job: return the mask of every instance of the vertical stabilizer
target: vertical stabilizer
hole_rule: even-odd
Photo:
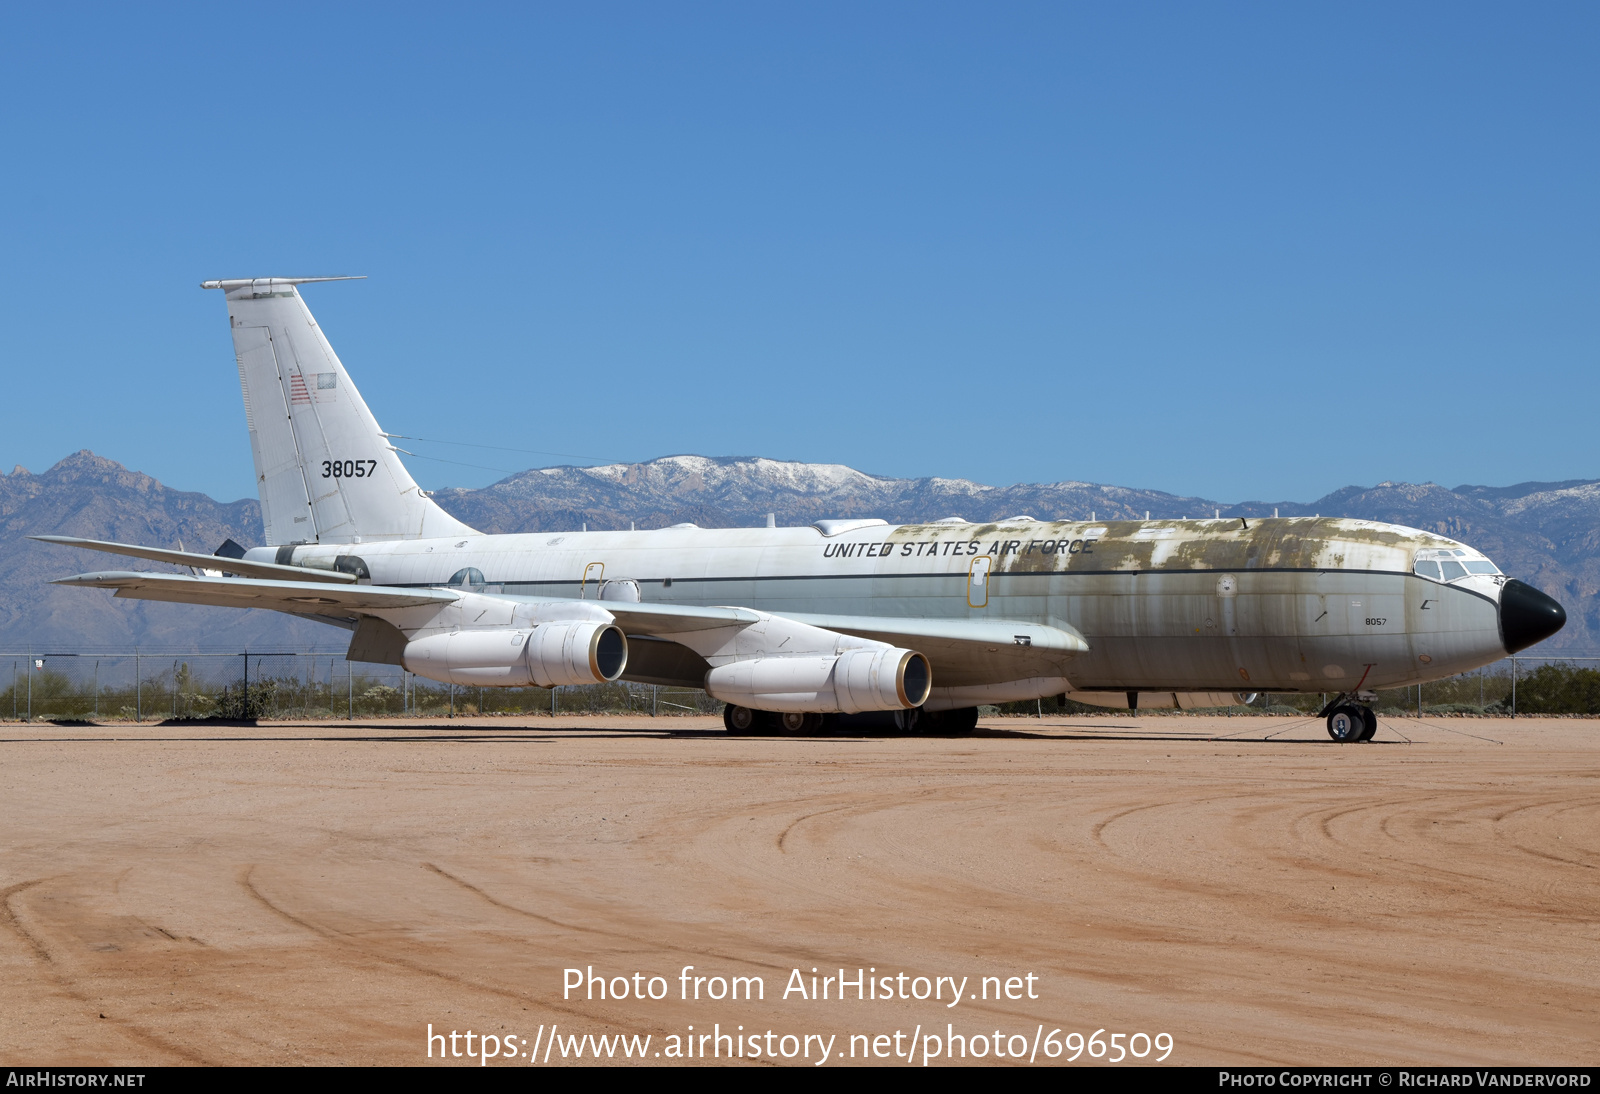
[[[296,285],[335,278],[274,278],[204,282],[201,287],[223,289],[226,293],[268,546],[295,543],[348,543],[478,534],[424,496],[372,415],[296,289]]]

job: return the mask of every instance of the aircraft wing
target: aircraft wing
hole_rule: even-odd
[[[928,658],[939,686],[963,686],[1008,680],[1061,675],[1061,662],[1090,648],[1077,632],[1039,624],[1006,621],[842,616],[802,613],[774,613],[788,619],[827,630],[918,650]],[[628,634],[668,639],[688,632],[757,621],[761,616],[749,609],[734,607],[706,607],[604,601],[595,603],[611,613]]]
[[[931,649],[970,652],[974,646],[990,653],[990,647],[1025,649],[1057,659],[1088,651],[1088,643],[1077,633],[1045,625],[1004,621],[842,616],[801,613],[771,613],[801,623],[894,645],[912,645],[925,654]],[[613,601],[584,601],[612,613],[623,630],[663,637],[674,634],[756,622],[762,616],[749,608],[730,606],[709,607]],[[573,602],[565,598],[536,598],[554,604]]]
[[[831,631],[916,649],[928,658],[942,687],[1060,674],[1061,663],[1089,648],[1076,632],[1045,625],[1007,621],[846,616],[795,613],[782,617]],[[347,616],[428,605],[444,606],[463,594],[450,589],[331,584],[315,580],[285,581],[142,572],[101,572],[60,579],[54,584],[114,589],[117,597],[216,606],[271,609],[295,614]],[[543,598],[506,597],[518,601],[537,600],[556,607],[567,603],[605,610],[627,633],[671,640],[692,632],[752,624],[762,619],[762,613],[736,606],[700,606]]]
[[[406,589],[365,585],[336,585],[313,581],[278,581],[126,571],[91,573],[56,580],[52,584],[115,589],[116,597],[241,608],[263,608],[299,614],[342,614],[447,603],[458,599],[458,593],[445,589]]]
[[[56,535],[27,536],[32,540],[190,567],[222,571],[252,578],[351,584],[357,581],[356,575],[330,570],[317,570],[304,567],[248,561],[220,556]]]
[[[56,580],[52,584],[115,589],[116,597],[229,607],[253,607],[303,614],[347,614],[448,603],[460,599],[459,591],[437,588],[403,588],[373,585],[333,585],[310,581],[263,580],[144,572],[113,571],[83,574]],[[666,635],[752,623],[762,618],[757,612],[735,607],[704,607],[548,598],[505,597],[517,601],[537,600],[551,605],[578,604],[610,612],[625,630],[652,635]],[[303,573],[299,567],[275,567]]]

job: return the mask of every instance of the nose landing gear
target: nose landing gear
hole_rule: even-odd
[[[1359,703],[1348,701],[1348,697],[1340,695],[1324,711],[1329,736],[1337,742],[1350,743],[1370,741],[1375,735],[1377,728],[1377,718],[1371,708]]]

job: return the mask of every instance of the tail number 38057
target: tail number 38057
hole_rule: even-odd
[[[322,478],[367,477],[375,473],[376,460],[358,460],[322,460]]]

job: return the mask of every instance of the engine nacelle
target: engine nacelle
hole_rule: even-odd
[[[583,685],[617,680],[627,664],[627,642],[622,630],[609,623],[572,621],[540,623],[529,628],[468,630],[428,636],[407,642],[403,655],[405,669],[438,682],[501,687]]]
[[[861,711],[907,709],[921,705],[927,698],[933,681],[927,659],[918,652],[896,648],[848,650],[836,655],[752,658],[713,668],[705,678],[707,693],[724,702],[757,710],[856,713]]]
[[[585,622],[552,622],[535,625],[527,643],[527,660],[533,684],[542,687],[609,682],[618,678],[625,669],[627,657],[627,640],[622,630],[612,624]]]

